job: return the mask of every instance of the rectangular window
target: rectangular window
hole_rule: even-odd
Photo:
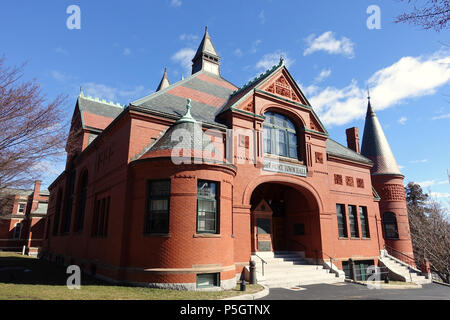
[[[18,206],[18,213],[23,214],[25,211],[25,204],[23,203],[19,203]]]
[[[272,129],[270,128],[264,127],[263,130],[264,151],[266,153],[272,153],[272,145],[271,147],[272,141]]]
[[[338,229],[339,237],[347,237],[347,226],[345,209],[345,205],[343,204],[337,204],[336,207],[337,215]]]
[[[350,233],[351,237],[356,238],[358,238],[359,237],[358,226],[357,214],[356,207],[355,205],[349,205],[348,207],[349,217]]]
[[[169,215],[170,193],[170,180],[154,180],[148,182],[148,194],[147,211],[144,232],[147,233],[169,233]]]
[[[220,273],[210,273],[206,274],[197,274],[196,280],[197,288],[203,288],[216,287],[220,286]]]
[[[203,180],[198,180],[197,193],[197,232],[202,233],[218,233],[217,222],[217,201],[217,183]]]
[[[360,206],[359,209],[360,220],[362,237],[365,238],[370,238],[369,227],[367,212],[367,207],[363,206]]]
[[[108,196],[95,201],[94,210],[92,229],[92,236],[97,237],[107,237],[108,221],[109,217],[110,201],[112,197]]]
[[[284,130],[277,130],[277,134],[278,134],[277,138],[278,144],[278,154],[281,156],[287,156],[287,140],[286,131]]]

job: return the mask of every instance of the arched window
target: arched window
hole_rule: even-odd
[[[263,126],[264,152],[267,153],[292,158],[298,159],[297,136],[294,124],[288,117],[274,112],[267,112],[263,115],[266,117]]]
[[[13,230],[13,239],[20,239],[21,234],[22,224],[20,223],[16,223]]]
[[[395,214],[391,212],[385,212],[383,215],[383,222],[385,233],[386,240],[387,239],[398,239],[399,237],[398,233],[397,222]]]
[[[84,217],[85,210],[87,197],[88,177],[88,172],[84,171],[82,175],[79,190],[79,196],[77,206],[77,214],[76,218],[74,231],[78,232],[82,230],[83,229]]]

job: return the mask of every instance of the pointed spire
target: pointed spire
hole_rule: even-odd
[[[165,69],[164,67],[164,73],[162,78],[156,90],[157,91],[159,91],[166,88],[170,86],[170,82],[168,78],[167,71],[166,67]]]
[[[192,69],[192,74],[193,74],[201,70],[204,70],[215,74],[220,76],[220,58],[211,40],[210,36],[208,32],[208,28],[206,25],[205,29],[205,33],[201,42],[193,59],[192,60],[193,64]]]
[[[361,154],[370,159],[375,163],[371,170],[371,175],[386,174],[395,174],[401,175],[401,173],[383,130],[374,110],[371,105],[370,96],[368,93],[368,104],[366,116],[361,150]]]
[[[190,112],[190,110],[192,107],[190,103],[191,103],[191,99],[187,99],[186,112],[184,116],[179,119],[176,123],[186,123],[184,122],[196,123],[196,121],[192,116]]]

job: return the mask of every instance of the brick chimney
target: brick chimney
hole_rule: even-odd
[[[348,148],[349,148],[358,153],[359,155],[360,153],[360,144],[359,131],[357,127],[354,127],[346,129],[347,143]]]
[[[37,209],[40,196],[40,189],[42,181],[41,180],[37,180],[34,182],[34,186],[33,195],[32,204],[30,212],[32,212],[36,210]]]

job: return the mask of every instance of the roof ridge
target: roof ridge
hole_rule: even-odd
[[[79,96],[79,98],[82,98],[96,102],[101,103],[108,105],[114,106],[115,107],[119,107],[123,109],[126,106],[124,105],[119,104],[121,103],[116,103],[110,100],[109,102],[105,100],[107,99],[102,99],[95,97],[93,97],[89,95],[85,96],[82,91]]]
[[[241,92],[247,88],[254,84],[260,80],[264,79],[265,77],[269,75],[279,67],[283,66],[284,64],[284,60],[282,59],[281,58],[279,64],[272,66],[273,67],[266,70],[266,71],[262,73],[258,76],[251,80],[247,83],[240,87],[230,95],[230,98]]]

